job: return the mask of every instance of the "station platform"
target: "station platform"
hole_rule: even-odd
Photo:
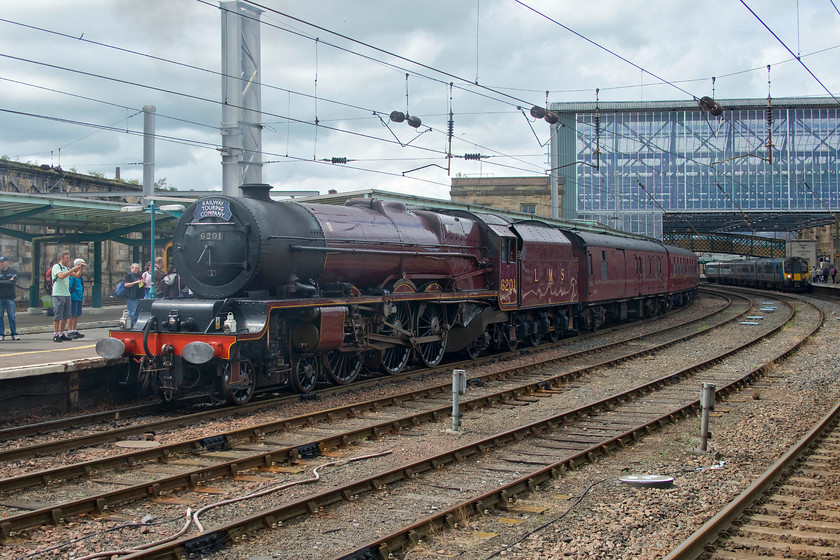
[[[53,342],[53,318],[45,313],[34,314],[18,311],[16,315],[16,327],[21,340],[13,341],[8,333],[9,329],[8,318],[4,316],[6,331],[5,341],[0,341],[0,383],[9,380],[40,375],[78,371],[104,366],[112,362],[99,357],[95,351],[95,345],[98,340],[108,336],[108,330],[117,327],[126,305],[122,304],[106,305],[97,310],[85,307],[79,320],[78,329],[86,337],[70,341]]]

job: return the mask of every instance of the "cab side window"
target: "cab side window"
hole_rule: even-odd
[[[515,239],[507,238],[503,238],[501,241],[501,258],[503,263],[515,263],[517,259],[517,245]]]

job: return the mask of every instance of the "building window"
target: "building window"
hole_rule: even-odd
[[[521,212],[529,214],[536,214],[536,204],[521,204]]]

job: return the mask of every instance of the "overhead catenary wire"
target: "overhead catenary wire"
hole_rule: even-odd
[[[445,84],[449,79],[465,84],[469,84],[507,99],[508,101],[495,100],[509,104],[533,104],[532,102],[516,97],[472,81],[466,78],[412,59],[393,52],[329,29],[251,0],[242,0],[245,2],[262,10],[294,21],[370,49],[416,66],[439,74],[446,77],[446,80],[418,74],[423,77]],[[344,50],[348,50],[336,45],[330,44],[330,46]],[[210,5],[206,0],[196,0],[196,1]],[[467,91],[478,94],[477,92],[467,89]],[[363,57],[360,53],[353,53]]]
[[[85,126],[108,131],[139,136],[143,136],[144,132],[123,129],[111,126],[57,117],[17,111],[0,107],[0,113],[5,113],[41,119],[80,126]],[[168,142],[218,151],[223,147],[219,144],[165,135],[156,133],[154,138]],[[284,158],[291,161],[314,163],[328,165],[322,162],[305,158],[269,152],[263,152],[264,155]],[[349,166],[342,166],[343,168],[396,177],[403,177],[397,174],[385,171]],[[449,184],[438,181],[409,177],[416,181],[444,186],[449,186]],[[278,163],[272,161],[262,163]]]
[[[0,18],[0,21],[29,28],[63,37],[77,41],[87,42],[102,47],[109,48],[139,56],[170,63],[208,73],[221,76],[223,74],[197,66],[171,60],[115,46],[100,42],[82,38],[71,36],[67,34],[53,31],[47,29]],[[170,94],[181,95],[204,101],[219,103],[214,100],[193,96],[172,90],[168,90],[164,88],[157,88],[143,84],[84,72],[73,69],[17,57],[10,57],[16,59],[26,62],[45,65],[52,68],[61,69],[72,72],[77,72],[85,75],[107,79],[122,83],[139,87],[144,87]],[[313,123],[303,120],[261,111],[261,114],[285,120],[287,124],[287,134],[288,132],[288,125],[294,122],[301,124],[312,125]],[[376,140],[390,142],[390,141],[374,136],[364,135],[343,129],[327,127],[335,131],[358,135]],[[341,102],[333,100],[326,100],[331,103],[376,113],[376,111],[356,105]],[[293,94],[301,96],[314,98],[318,95],[314,96],[284,88],[274,88],[285,92],[289,95]],[[317,128],[318,124],[321,122],[316,115],[316,121],[313,125]],[[268,87],[275,87],[268,84],[264,84],[260,83],[260,85]],[[201,3],[207,3],[197,0]]]
[[[578,37],[641,71],[643,74],[647,74],[667,85],[672,87],[694,99],[698,97],[686,90],[680,87],[673,82],[667,80],[642,67],[623,56],[578,32],[553,18],[520,0],[513,0],[517,3],[540,16],[564,29]]]
[[[712,78],[720,79],[732,77],[754,72],[762,71],[766,68],[764,65],[706,77],[669,81],[673,84],[682,84],[701,83],[706,82]],[[549,90],[551,94],[585,93],[591,91],[591,87],[581,87],[583,88],[565,89],[555,89]],[[609,86],[600,86],[601,91],[612,91],[630,89],[635,89],[639,87],[638,83]],[[493,89],[512,91],[518,91],[532,93],[540,93],[544,90],[529,88],[518,88],[496,85],[492,85]],[[799,58],[806,58],[827,52],[833,50],[840,49],[840,44],[805,53]],[[797,61],[796,57],[770,63],[774,66],[779,66],[788,63]],[[646,84],[646,86],[669,85],[666,81]]]
[[[210,98],[159,87],[123,79],[111,77],[34,60],[0,53],[0,57],[18,61],[30,63],[54,69],[61,70],[78,74],[151,90],[218,105],[223,105],[222,101]],[[390,140],[366,134],[333,127],[320,126],[333,131],[345,133],[369,139],[390,143],[397,143]],[[309,121],[260,110],[260,114],[278,118],[287,119],[300,124],[315,125]],[[413,146],[417,149],[444,154],[444,152],[430,148]],[[246,107],[237,106],[238,110]]]
[[[282,116],[278,116],[278,118],[280,118],[284,119],[287,124],[289,124],[293,122],[298,122],[304,124],[311,125],[312,123],[310,122],[298,120],[297,119],[291,120],[287,118]],[[316,128],[318,123],[318,122],[322,122],[318,121],[317,110],[316,112]],[[317,97],[318,99],[317,92],[315,96],[316,100],[316,107],[317,105]],[[80,38],[76,37],[73,37],[74,40],[78,40]],[[217,9],[218,9],[218,6],[212,6]],[[451,150],[447,150],[447,153],[451,152]],[[381,140],[383,139],[374,137],[372,137]],[[297,95],[300,93],[296,92],[294,93]],[[376,62],[382,63],[382,61],[378,61]],[[411,60],[409,59],[405,59],[409,61]],[[290,92],[292,90],[286,90]],[[314,39],[317,40],[317,37]],[[387,51],[382,51],[385,52],[389,52]],[[414,61],[410,62],[414,63]],[[605,88],[603,89],[607,89],[609,88]],[[338,129],[336,130],[340,130],[342,129]],[[316,133],[317,135],[317,131],[316,129]],[[210,5],[209,2],[208,5]],[[291,93],[288,94],[291,95]],[[632,86],[635,87],[637,86]]]
[[[744,0],[740,0],[742,4],[767,30],[800,64],[828,94],[836,102],[840,105],[840,100],[834,95],[802,60],[801,57],[797,56],[777,34],[748,6]]]

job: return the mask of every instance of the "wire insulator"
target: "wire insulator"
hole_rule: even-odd
[[[544,108],[537,106],[533,106],[529,111],[531,116],[536,119],[541,119],[545,117],[546,112]]]
[[[772,126],[773,120],[773,110],[772,106],[768,105],[765,111],[765,116],[766,122],[768,126]]]
[[[601,126],[600,125],[600,121],[601,117],[599,112],[596,112],[595,117],[594,115],[595,131],[596,136],[600,135]]]
[[[331,161],[332,164],[346,164],[348,161],[347,157],[332,157],[330,161]]]
[[[454,126],[453,113],[451,112],[449,113],[448,130],[448,138],[451,139],[453,135],[454,130]]]
[[[467,153],[463,156],[465,160],[480,160],[482,156],[481,155],[480,153]]]

